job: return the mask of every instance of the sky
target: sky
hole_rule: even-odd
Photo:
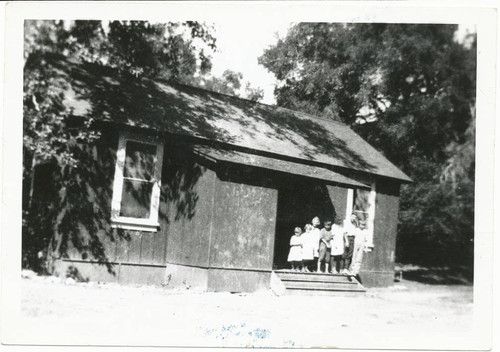
[[[285,38],[288,28],[293,24],[286,20],[263,21],[256,25],[254,18],[246,20],[234,17],[222,20],[218,20],[214,25],[217,42],[217,51],[212,54],[212,75],[220,78],[226,69],[242,73],[244,85],[249,81],[254,88],[259,87],[264,90],[264,97],[261,103],[271,104],[275,104],[275,98],[273,93],[276,81],[274,75],[262,66],[258,64],[258,57],[262,55],[264,50],[277,42],[278,37]],[[456,40],[461,41],[467,33],[475,32],[475,26],[467,25],[460,25],[456,35]]]
[[[232,71],[243,73],[242,88],[246,85],[247,81],[251,83],[252,88],[262,88],[264,91],[264,96],[261,102],[267,104],[275,104],[275,99],[273,93],[276,81],[273,75],[262,66],[258,64],[258,57],[262,55],[264,50],[277,42],[278,37],[284,37],[292,23],[285,20],[262,21],[259,25],[255,25],[255,17],[243,19],[238,17],[223,17],[215,22],[206,22],[207,26],[214,26],[217,47],[216,52],[211,53],[212,59],[212,67],[211,74],[215,77],[222,77],[223,72],[228,69]],[[108,32],[109,25],[109,21],[103,21],[103,29]],[[69,20],[66,24],[69,29]],[[160,21],[151,21],[154,22],[162,23]]]
[[[291,23],[287,21],[264,21],[257,25],[254,20],[245,21],[240,18],[229,19],[222,21],[218,21],[214,24],[217,41],[217,52],[212,55],[212,75],[216,77],[221,77],[224,70],[229,69],[243,74],[243,87],[248,80],[254,88],[259,87],[264,90],[264,97],[261,102],[268,104],[275,104],[275,99],[273,93],[275,82],[274,75],[262,66],[258,64],[258,57],[262,55],[265,49],[277,42],[278,35],[284,38]]]

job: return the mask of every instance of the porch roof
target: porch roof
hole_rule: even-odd
[[[297,175],[347,185],[364,188],[369,188],[370,186],[334,171],[326,168],[310,165],[306,165],[299,163],[253,154],[232,150],[224,150],[219,148],[215,148],[204,145],[196,145],[193,149],[197,154],[215,159],[220,161],[245,165]]]

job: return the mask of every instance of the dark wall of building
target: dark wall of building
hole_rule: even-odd
[[[54,227],[57,234],[51,244],[53,257],[63,259],[55,269],[63,276],[72,266],[79,269],[83,278],[112,281],[179,285],[184,284],[195,285],[211,291],[250,291],[268,288],[270,269],[288,267],[286,259],[293,228],[310,222],[313,216],[319,216],[323,222],[326,218],[345,217],[348,187],[339,186],[240,165],[217,163],[195,156],[188,148],[180,147],[174,142],[165,142],[159,219],[160,229],[156,232],[111,229],[111,204],[118,134],[112,130],[105,132],[98,145],[81,147],[82,165],[74,170],[61,170],[59,188]],[[393,183],[380,181],[377,186],[374,233],[374,251],[365,255],[361,277],[366,286],[382,286],[392,284],[398,211],[399,186]]]
[[[379,181],[377,184],[377,188],[374,227],[374,247],[373,251],[365,254],[362,269],[360,275],[363,285],[368,287],[377,286],[390,286],[394,281],[394,265],[399,205],[399,185],[387,182]]]
[[[334,208],[334,217],[340,219],[344,219],[346,214],[347,198],[347,192],[348,188],[343,186],[337,185],[326,185],[327,189]]]
[[[217,165],[213,162],[194,155],[190,150],[166,141],[164,153],[159,219],[160,226],[157,232],[111,229],[110,214],[118,135],[110,131],[99,145],[88,150],[89,161],[93,166],[84,171],[80,170],[78,184],[85,192],[79,190],[79,197],[66,197],[66,207],[59,217],[64,226],[59,226],[58,240],[59,248],[65,251],[55,255],[62,259],[56,268],[62,276],[70,269],[77,268],[83,278],[112,281],[196,286],[213,291],[252,291],[268,287],[270,271],[272,267],[277,200],[277,191],[268,177],[260,171],[242,166]],[[251,273],[245,279],[242,269],[250,269]],[[65,190],[70,196],[77,190],[70,188]],[[88,250],[93,246],[99,250]]]
[[[111,262],[116,261],[117,257],[128,257],[128,252],[123,252],[117,245],[119,238],[126,238],[128,234],[117,232],[110,227],[112,188],[116,158],[117,134],[112,131],[104,131],[103,136],[96,145],[89,146],[85,145],[75,147],[74,152],[81,163],[75,168],[60,168],[60,174],[57,178],[58,188],[56,211],[57,215],[52,219],[54,224],[55,236],[48,250],[53,258],[61,257],[77,260],[89,260],[101,262]],[[108,264],[108,268],[111,272],[114,270],[112,264]]]
[[[214,217],[211,228],[210,267],[272,269],[272,256],[274,244],[274,239],[277,197],[277,190],[253,185],[217,180],[214,207]]]
[[[58,216],[54,219],[56,234],[50,248],[53,257],[63,259],[68,263],[57,268],[58,274],[65,275],[70,265],[81,270],[82,278],[117,280],[120,276],[124,282],[142,282],[149,272],[156,272],[156,277],[147,280],[147,283],[159,283],[164,276],[163,272],[159,277],[159,271],[152,268],[165,265],[166,255],[166,232],[171,221],[166,202],[160,203],[160,228],[158,232],[137,231],[111,228],[111,205],[118,139],[118,133],[111,129],[104,129],[99,142],[93,146],[80,146],[80,155],[81,165],[73,170],[62,170],[58,204]],[[150,270],[131,269],[132,267],[148,265]],[[170,160],[164,160],[165,170],[169,170]],[[175,183],[166,174],[165,183]],[[95,263],[99,265],[86,267],[84,263]],[[181,170],[177,177],[185,177]],[[89,268],[95,267],[94,271]]]
[[[208,291],[252,291],[268,288],[273,259],[274,238],[276,222],[277,190],[272,187],[272,182],[264,173],[242,166],[231,166],[225,165],[219,170],[215,185],[214,212],[211,227]]]
[[[160,217],[164,236],[167,242],[166,247],[166,262],[168,263],[207,267],[209,263],[210,235],[213,214],[214,196],[214,188],[216,176],[213,170],[208,169],[202,160],[196,158],[187,151],[173,147],[165,149],[164,168],[162,179],[162,210]]]

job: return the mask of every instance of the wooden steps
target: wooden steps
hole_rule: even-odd
[[[359,294],[366,291],[364,287],[357,281],[355,277],[339,274],[311,273],[304,273],[288,270],[276,270],[275,273],[281,281],[286,289],[285,294],[327,295],[350,294]]]

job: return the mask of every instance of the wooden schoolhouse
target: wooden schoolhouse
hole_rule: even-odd
[[[64,181],[64,187],[52,186],[53,214],[45,219],[51,222],[52,239],[48,250],[53,272],[64,276],[70,270],[76,270],[81,277],[96,281],[188,287],[206,291],[252,292],[269,289],[272,275],[289,267],[287,260],[290,238],[296,225],[302,227],[316,215],[321,219],[348,218],[353,212],[366,221],[370,236],[370,252],[365,254],[360,279],[364,286],[386,286],[393,282],[400,185],[412,180],[347,126],[336,121],[165,81],[119,76],[113,70],[94,64],[72,62],[53,56],[44,63],[66,86],[61,92],[61,102],[72,111],[65,123],[76,130],[91,118],[93,127],[101,132],[101,137],[91,145],[75,145],[82,163],[72,170],[42,163],[35,166],[33,185],[50,189],[48,180]],[[33,189],[32,196],[44,193]]]

